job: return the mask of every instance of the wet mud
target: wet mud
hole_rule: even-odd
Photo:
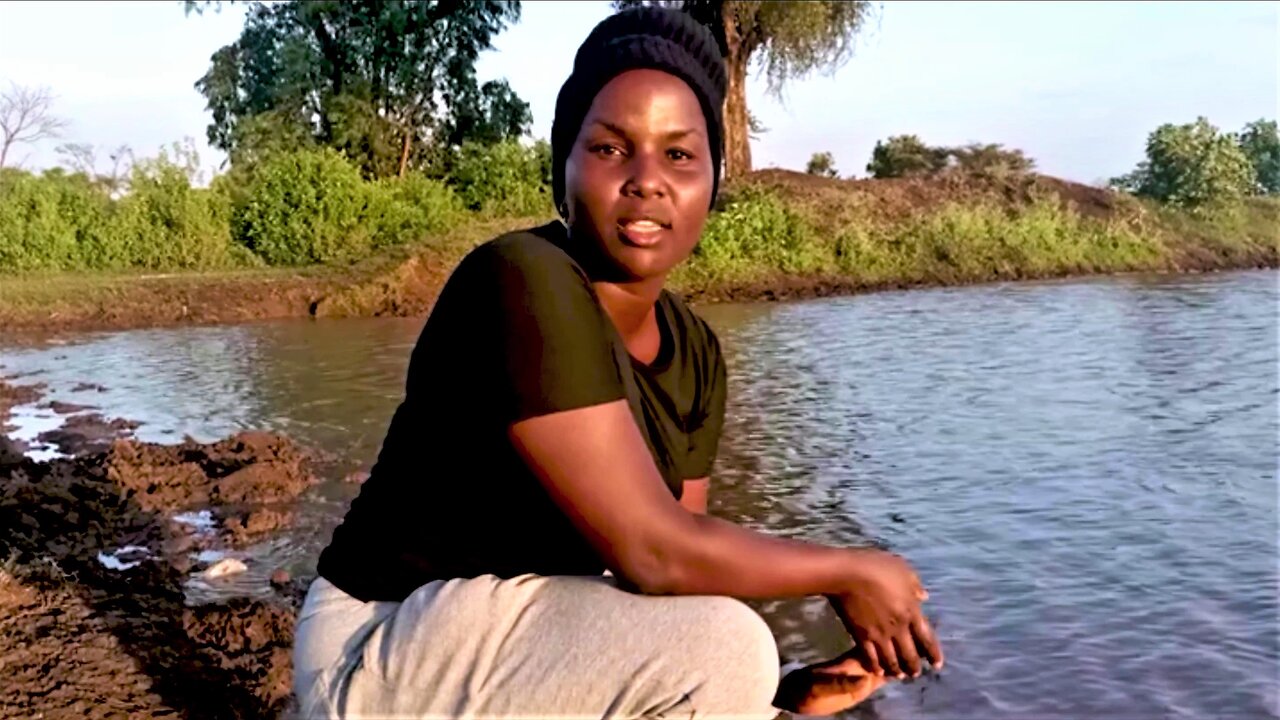
[[[282,436],[249,431],[207,445],[189,439],[177,445],[159,445],[121,437],[96,437],[72,448],[75,454],[42,462],[26,457],[17,443],[0,434],[0,568],[0,673],[4,678],[0,718],[96,718],[121,717],[276,718],[290,706],[290,652],[295,614],[308,580],[273,572],[270,595],[193,606],[184,594],[184,581],[202,568],[199,550],[232,551],[269,536],[292,522],[291,504],[315,481],[312,455]],[[37,401],[40,390],[19,390],[0,381],[0,425],[13,405]],[[112,423],[97,416],[77,427],[123,432],[128,422]],[[210,521],[201,525],[181,518],[197,512]]]

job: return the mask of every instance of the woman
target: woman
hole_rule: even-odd
[[[714,333],[662,285],[670,271],[693,252],[713,201],[719,178],[724,67],[709,31],[677,11],[642,7],[607,18],[588,36],[559,95],[552,133],[555,201],[563,221],[497,238],[470,253],[449,278],[412,354],[405,391],[370,477],[322,556],[296,630],[295,685],[305,716],[775,716],[777,707],[824,713],[858,702],[891,676],[918,675],[924,659],[939,667],[943,657],[919,605],[926,595],[908,564],[891,554],[773,538],[705,515],[707,486],[724,417],[726,370]],[[826,595],[857,642],[849,655],[779,677],[776,645],[764,621],[736,598],[775,598]]]

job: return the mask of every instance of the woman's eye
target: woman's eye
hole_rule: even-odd
[[[602,143],[592,146],[589,151],[593,153],[609,156],[621,154],[621,150],[614,145]]]
[[[682,161],[692,159],[692,155],[684,150],[676,149],[672,149],[668,150],[668,157],[673,160],[678,161]]]

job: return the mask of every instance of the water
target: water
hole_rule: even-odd
[[[933,596],[928,606],[949,655],[944,675],[890,688],[851,715],[868,718],[1280,717],[1280,606],[1277,602],[1277,273],[1253,272],[1213,276],[1120,278],[891,293],[789,304],[714,306],[700,310],[721,335],[731,372],[730,411],[713,493],[712,512],[771,532],[841,544],[884,543],[913,561]],[[336,478],[371,462],[400,393],[405,365],[421,323],[413,319],[275,323],[70,336],[66,345],[0,348],[2,372],[34,372],[58,399],[97,405],[108,413],[145,421],[137,435],[150,440],[213,439],[244,428],[273,428],[341,454],[346,460],[304,505],[297,533],[250,551],[262,567],[306,572],[355,489]],[[786,654],[812,660],[847,648],[839,627],[820,601],[760,604]],[[51,420],[28,408],[19,416],[27,433]],[[107,391],[71,392],[80,381],[101,383]],[[229,587],[243,592],[263,578],[251,577]]]

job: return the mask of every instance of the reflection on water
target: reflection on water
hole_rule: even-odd
[[[771,532],[844,544],[882,544],[915,562],[933,597],[929,605],[949,655],[945,675],[891,688],[853,716],[894,718],[1277,717],[1277,392],[1276,273],[1262,272],[1206,277],[1125,278],[892,293],[790,304],[706,307],[701,311],[721,334],[731,371],[730,413],[713,493],[713,512]],[[4,373],[37,371],[54,396],[146,422],[137,434],[166,442],[187,434],[206,441],[243,428],[274,428],[341,455],[345,461],[305,508],[296,536],[255,548],[263,577],[237,579],[236,590],[255,588],[277,564],[305,573],[355,489],[336,481],[345,471],[370,464],[402,387],[403,372],[421,321],[363,320],[283,323],[78,336],[69,346],[0,349]],[[821,602],[760,603],[787,654],[807,659],[844,650],[841,632]],[[69,391],[84,380],[107,386],[105,393]]]

